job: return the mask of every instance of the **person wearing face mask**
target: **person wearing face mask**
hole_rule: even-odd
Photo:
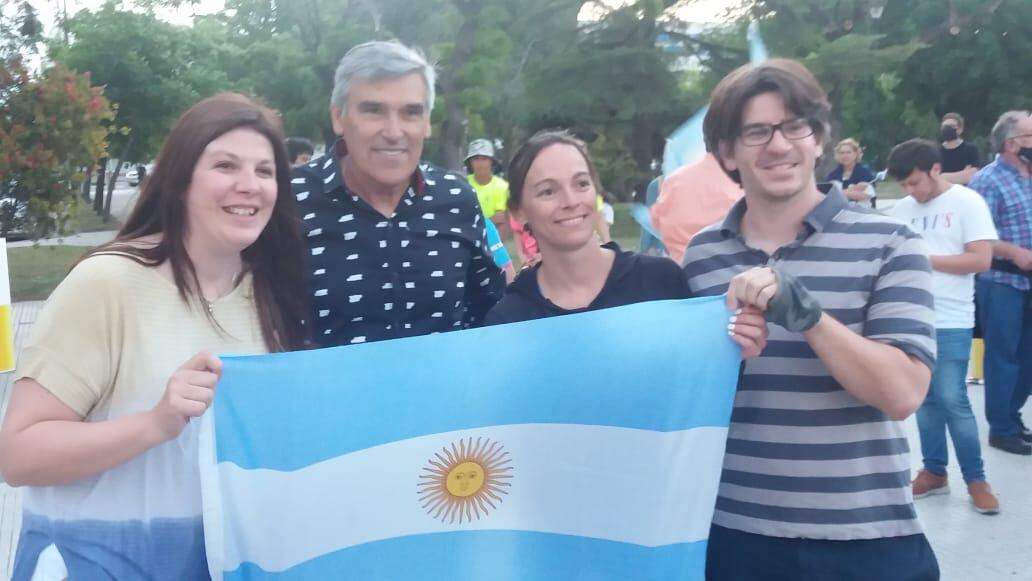
[[[977,147],[963,139],[964,129],[964,118],[958,113],[950,112],[943,116],[940,131],[940,156],[942,160],[942,178],[954,184],[966,185],[978,170],[980,157]]]
[[[1032,286],[1029,281],[1032,274],[1032,118],[1029,111],[1009,111],[1001,116],[991,131],[990,142],[998,157],[977,173],[968,185],[985,198],[1000,238],[993,246],[993,259],[990,271],[978,275],[976,282],[976,300],[985,343],[985,380],[986,414],[989,425],[989,445],[1002,451],[1022,455],[1032,455],[1032,433],[1023,421],[1021,409],[1029,398],[1032,386]]]

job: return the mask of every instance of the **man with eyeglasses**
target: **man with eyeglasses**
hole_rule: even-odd
[[[685,252],[684,267],[692,292],[705,296],[728,292],[729,306],[753,305],[766,311],[770,338],[762,355],[744,364],[730,426],[720,488],[708,544],[707,575],[708,579],[939,579],[937,560],[919,525],[910,493],[910,462],[907,441],[899,421],[912,414],[924,401],[936,357],[930,266],[924,242],[902,222],[851,205],[837,187],[824,194],[816,186],[815,166],[829,132],[830,104],[814,77],[798,62],[774,59],[738,69],[717,84],[703,127],[707,149],[716,155],[726,173],[743,187],[745,194],[722,221],[699,232]]]
[[[985,343],[985,379],[986,415],[989,425],[989,445],[1005,452],[1021,455],[1032,455],[1032,433],[1024,423],[1020,411],[1029,398],[1032,385],[1032,295],[1030,280],[1032,273],[1032,118],[1028,111],[1010,111],[1001,116],[991,131],[990,142],[998,157],[975,175],[968,185],[985,198],[1000,238],[993,246],[994,259],[988,272],[979,274],[976,280],[976,300]]]

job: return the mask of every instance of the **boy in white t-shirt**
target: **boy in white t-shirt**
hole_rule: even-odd
[[[948,456],[946,433],[948,427],[974,509],[981,513],[992,514],[999,512],[999,504],[985,480],[977,425],[966,391],[966,372],[970,353],[974,320],[974,274],[989,269],[992,258],[992,241],[999,239],[988,208],[981,195],[966,187],[950,183],[941,176],[941,161],[938,145],[926,140],[912,139],[896,146],[889,155],[887,172],[900,183],[908,195],[893,207],[891,214],[904,221],[925,239],[932,267],[938,355],[928,394],[917,416],[924,467],[911,484],[914,498],[949,492],[946,471]]]

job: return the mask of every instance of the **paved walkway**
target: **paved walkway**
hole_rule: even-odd
[[[99,232],[92,232],[53,238],[43,239],[36,241],[27,240],[7,243],[8,248],[28,247],[37,244],[45,246],[53,246],[60,245],[90,247],[95,247],[113,240],[118,231],[101,231]]]
[[[53,245],[61,245],[91,247],[95,247],[110,241],[115,237],[118,231],[110,231],[92,232],[45,239],[35,242],[29,240],[7,243],[8,248],[14,248],[30,246],[37,244],[48,246]],[[120,176],[119,184],[113,192],[111,208],[111,216],[120,223],[124,222],[136,201],[138,191],[136,187],[125,184]],[[88,208],[83,208],[84,211],[93,211]]]
[[[916,504],[919,516],[939,560],[943,581],[1013,581],[1032,578],[1032,543],[1027,532],[1032,519],[1032,495],[1028,492],[1032,479],[1032,458],[1014,456],[987,447],[983,448],[989,481],[1000,497],[1002,513],[995,516],[980,515],[970,508],[963,482],[955,463],[950,465],[949,474],[953,489],[951,494],[920,499]],[[9,579],[21,520],[19,492],[0,481],[0,579]],[[42,302],[28,302],[14,304],[15,347],[23,344]],[[972,385],[969,392],[984,440],[986,428],[982,413],[984,399],[982,387]],[[911,418],[904,423],[913,453],[912,462],[915,471],[921,466],[915,419]],[[11,374],[0,374],[0,416],[5,412],[9,395]],[[1032,403],[1024,410],[1032,416]]]

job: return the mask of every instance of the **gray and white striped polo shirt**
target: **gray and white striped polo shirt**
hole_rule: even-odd
[[[721,526],[767,536],[839,540],[882,538],[920,533],[910,491],[909,448],[900,424],[844,391],[802,336],[771,323],[767,347],[759,358],[746,362],[734,406],[714,523]],[[810,214],[796,240],[771,255],[746,245],[739,229],[746,201],[738,201],[723,223],[706,228],[693,239],[685,254],[684,267],[693,295],[722,295],[734,274],[773,262],[800,279],[828,314],[864,337],[895,346],[934,368],[935,337],[930,265],[923,242],[904,223],[849,204],[836,188]]]

